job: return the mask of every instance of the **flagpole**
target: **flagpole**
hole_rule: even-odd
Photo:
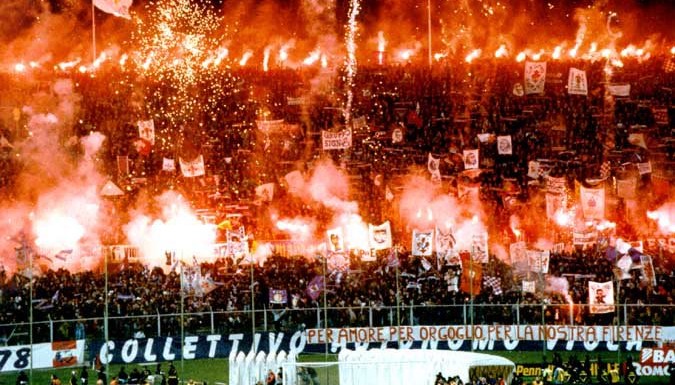
[[[430,68],[432,65],[432,41],[431,20],[431,0],[427,0],[427,6],[428,10],[427,14],[428,42],[428,62]]]
[[[91,1],[92,24],[92,53],[93,51],[92,64],[96,59],[96,54],[97,56],[96,49],[96,32],[95,15],[95,11],[94,0]]]

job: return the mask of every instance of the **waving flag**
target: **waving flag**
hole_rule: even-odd
[[[115,16],[124,18],[131,19],[129,12],[129,8],[130,8],[134,0],[93,0],[93,4],[102,11],[111,14]]]
[[[429,173],[430,171],[432,181],[439,181],[441,180],[441,176],[439,168],[440,163],[440,159],[436,158],[433,157],[431,153],[429,153],[428,156],[428,164],[427,162],[428,169]]]
[[[306,292],[309,297],[313,300],[317,300],[321,292],[325,287],[325,282],[323,276],[315,276],[310,282],[307,287]]]
[[[433,230],[429,231],[425,231],[413,230],[412,241],[412,255],[417,256],[432,256]]]
[[[605,204],[605,192],[604,188],[600,188],[594,189],[581,186],[580,191],[581,205],[583,214],[586,219],[598,219],[600,220],[604,218]]]
[[[614,290],[612,281],[602,282],[597,282],[589,281],[588,284],[589,285],[588,289],[589,297],[590,313],[594,314],[605,313],[610,313],[614,311]]]

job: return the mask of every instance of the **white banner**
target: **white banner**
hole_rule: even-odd
[[[412,255],[417,256],[431,256],[433,248],[433,230],[425,231],[413,230],[412,237]]]
[[[371,249],[380,250],[387,249],[392,247],[392,238],[390,222],[386,221],[379,225],[375,225],[369,224],[369,241]]]
[[[538,273],[547,274],[548,272],[550,256],[550,251],[527,250],[526,252],[529,265],[530,271]]]
[[[350,129],[344,129],[338,132],[333,132],[322,130],[322,146],[323,150],[327,150],[346,149],[352,147],[352,133]]]
[[[21,370],[36,369],[57,368],[74,367],[83,365],[85,356],[85,340],[72,340],[70,341],[61,341],[49,343],[40,343],[31,345],[4,346],[0,348],[0,354],[3,358],[0,362],[0,372],[15,372]]]
[[[497,136],[497,144],[498,154],[503,155],[511,155],[512,153],[512,140],[510,135],[505,135],[507,136]]]
[[[258,129],[263,132],[266,133],[283,129],[285,125],[285,122],[282,118],[277,120],[257,120],[256,123]]]
[[[268,202],[272,200],[274,196],[274,183],[270,182],[270,183],[263,184],[256,187],[255,191],[256,197],[263,201],[264,201]]]
[[[580,196],[582,211],[585,219],[596,219],[600,220],[604,219],[605,203],[605,192],[604,187],[600,188],[587,188],[581,185],[580,190]]]
[[[436,226],[435,231],[435,248],[437,255],[442,258],[448,257],[452,254],[456,244],[456,238],[454,237],[454,233],[452,227]]]
[[[345,249],[342,228],[338,227],[339,228],[329,229],[326,231],[327,237],[327,250],[331,252],[343,252]]]
[[[527,260],[526,247],[526,243],[522,241],[518,242],[510,243],[510,251],[511,265],[516,264]]]
[[[204,156],[200,155],[192,161],[184,161],[181,157],[179,160],[181,171],[184,177],[194,177],[201,176],[205,175],[205,169],[203,157]]]
[[[427,162],[428,170],[431,175],[431,179],[434,181],[440,181],[441,177],[439,168],[440,164],[440,159],[434,158],[430,152],[428,155],[428,164]]]
[[[669,326],[629,325],[624,326],[600,325],[587,326],[579,325],[429,325],[422,326],[352,327],[348,328],[314,329],[307,329],[305,333],[307,344],[333,344],[338,345],[346,343],[377,343],[389,341],[446,341],[451,342],[455,340],[501,341],[566,341],[595,342],[643,341],[666,342],[672,341],[675,333],[675,327]]]
[[[623,97],[627,97],[630,96],[631,85],[629,84],[608,84],[607,87],[607,91],[613,96]]]
[[[479,150],[477,149],[474,149],[470,150],[463,150],[463,156],[465,169],[478,169],[479,167]]]
[[[575,68],[571,67],[569,70],[568,83],[568,93],[574,95],[588,95],[588,89],[586,73],[585,71]]]
[[[528,293],[535,293],[536,289],[536,286],[535,281],[531,281],[523,280],[522,283],[522,291]]]
[[[587,246],[595,244],[597,242],[598,236],[597,232],[593,231],[583,232],[578,232],[574,231],[573,234],[573,245],[583,246]]]
[[[139,137],[146,140],[153,145],[155,144],[155,132],[154,121],[152,119],[144,121],[138,121],[137,124],[139,132]]]
[[[526,94],[539,94],[544,93],[545,82],[546,78],[546,62],[526,62],[525,65],[524,77],[525,91]]]
[[[651,162],[647,161],[649,162],[639,163],[637,163],[637,168],[640,175],[643,175],[652,173],[652,169]]]
[[[176,170],[175,163],[174,159],[164,158],[163,159],[162,170],[172,172]]]
[[[565,177],[553,177],[549,175],[546,179],[546,188],[547,192],[555,194],[564,194],[566,186],[566,181]]]
[[[594,314],[605,313],[610,313],[615,310],[614,303],[614,290],[612,281],[602,282],[598,282],[588,281],[589,287],[588,286],[589,297],[590,313]]]
[[[487,232],[483,232],[478,234],[474,234],[472,237],[471,253],[472,259],[481,263],[487,263],[489,258],[488,251],[488,236]]]
[[[548,220],[555,220],[555,216],[557,212],[564,209],[565,205],[565,194],[556,194],[546,193],[546,212]]]

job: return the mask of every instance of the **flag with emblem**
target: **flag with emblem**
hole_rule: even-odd
[[[321,292],[325,287],[325,282],[323,276],[315,276],[309,283],[306,290],[306,294],[313,300],[316,301],[318,298]]]
[[[433,230],[427,231],[422,231],[414,229],[412,236],[412,255],[417,256],[432,256],[433,236]]]
[[[456,245],[456,241],[452,227],[446,226],[436,226],[435,231],[435,244],[434,242],[436,253],[438,258],[446,258],[452,254]]]
[[[489,258],[488,251],[488,233],[484,231],[472,236],[471,251],[471,255],[474,261],[481,263],[487,263]]]
[[[527,250],[526,253],[530,270],[531,271],[537,273],[547,274],[549,267],[550,253],[549,251]]]
[[[483,287],[486,288],[491,288],[494,295],[502,295],[503,293],[501,285],[501,278],[499,277],[488,275],[484,275],[483,278]]]
[[[185,177],[190,177],[205,176],[205,169],[203,157],[204,156],[200,155],[191,161],[186,161],[179,157],[179,161],[182,174]]]
[[[544,92],[545,83],[546,77],[546,62],[525,62],[524,78],[524,82],[525,94],[540,94]]]
[[[269,303],[272,304],[286,304],[288,301],[288,297],[287,290],[269,288]]]
[[[266,183],[256,187],[255,191],[256,197],[263,201],[268,202],[272,200],[274,195],[274,183]]]
[[[600,220],[604,219],[605,203],[605,191],[604,187],[600,188],[587,188],[581,185],[580,190],[580,196],[582,211],[585,219],[596,219]]]
[[[648,149],[647,146],[644,134],[642,133],[631,133],[628,138],[628,142],[633,145],[644,148],[644,149]]]
[[[99,9],[104,12],[111,14],[115,16],[124,18],[131,19],[129,12],[129,8],[130,8],[134,0],[93,0],[93,4]]]

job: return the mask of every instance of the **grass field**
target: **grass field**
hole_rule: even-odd
[[[219,383],[228,384],[228,359],[207,359],[209,360],[179,361],[174,363],[183,382],[190,380],[205,382],[211,385]],[[32,371],[31,376],[31,384],[44,385],[50,385],[50,374],[56,374],[62,381],[63,385],[68,385],[72,369],[67,369]],[[505,357],[519,364],[538,364],[542,362],[543,352],[525,351],[521,352],[506,351],[489,353]],[[317,369],[321,385],[339,385],[338,365],[334,365]],[[336,362],[337,355],[311,354],[300,356],[299,362]],[[642,377],[638,383],[642,385],[664,385],[669,383],[669,377]],[[599,356],[605,362],[618,362],[619,354],[615,352],[590,353],[591,360],[596,360]],[[7,373],[0,375],[0,385],[14,385],[17,373]],[[564,352],[559,353],[565,361],[573,354],[583,361],[585,352]],[[111,365],[109,369],[109,378],[119,373],[120,365]],[[96,378],[96,373],[89,370],[89,384],[95,384]],[[125,370],[129,373],[135,366],[142,370],[146,367],[138,365],[126,365]],[[156,369],[156,363],[147,367],[152,373]],[[162,370],[168,371],[168,363],[162,363]],[[638,353],[631,353],[635,361],[639,360]],[[620,358],[625,361],[627,352],[622,352]],[[547,351],[547,360],[551,361],[552,353]],[[78,367],[77,372],[78,380],[80,371]]]

